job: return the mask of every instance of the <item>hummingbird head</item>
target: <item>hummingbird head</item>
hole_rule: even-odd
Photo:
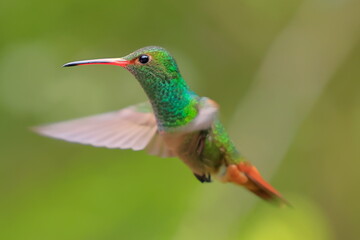
[[[173,79],[178,79],[180,75],[177,65],[174,59],[170,54],[170,53],[163,48],[155,46],[150,46],[139,49],[122,58],[110,58],[89,60],[77,61],[68,63],[63,66],[66,67],[81,65],[98,64],[115,65],[123,67],[132,73],[141,83],[145,83],[148,81],[161,81],[159,80],[167,81]]]
[[[115,65],[123,67],[132,73],[137,79],[143,88],[151,103],[157,119],[159,129],[174,127],[186,124],[196,117],[197,110],[194,98],[195,94],[191,91],[184,80],[181,76],[174,58],[164,48],[153,46],[138,49],[130,54],[121,58],[112,58],[88,60],[72,62],[65,64],[64,67],[93,64],[100,64]]]

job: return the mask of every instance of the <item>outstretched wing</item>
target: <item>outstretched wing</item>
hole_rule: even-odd
[[[150,103],[144,103],[128,107],[121,110],[103,114],[57,123],[36,127],[33,129],[39,134],[67,141],[90,145],[100,147],[140,150],[145,149],[149,144],[155,140],[160,144],[148,147],[149,152],[166,157],[173,156],[170,154],[164,154],[163,151],[157,150],[165,148],[165,144],[158,134],[156,120],[151,108]]]

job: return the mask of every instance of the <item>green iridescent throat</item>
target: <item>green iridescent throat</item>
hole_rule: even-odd
[[[186,125],[196,117],[198,112],[197,107],[198,99],[199,97],[191,91],[179,72],[176,62],[164,49],[154,48],[154,52],[150,52],[152,59],[152,61],[147,64],[141,65],[130,65],[127,68],[139,81],[151,102],[155,114],[157,119],[159,130],[171,131],[174,128]],[[149,53],[149,48],[142,50]]]
[[[158,122],[158,126],[160,130],[167,130],[185,125],[195,118],[197,114],[197,96],[190,91],[184,80],[180,77],[176,79],[168,80],[161,80],[153,76],[145,79],[139,80],[151,103]]]
[[[174,128],[186,125],[197,116],[197,96],[191,92],[190,92],[183,79],[179,78],[180,79],[173,79],[170,81],[157,81],[151,84],[148,84],[150,80],[142,83],[145,91],[149,98],[154,110],[158,123],[159,129],[164,130],[169,130],[169,128]]]

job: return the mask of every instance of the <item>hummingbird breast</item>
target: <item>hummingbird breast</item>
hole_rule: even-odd
[[[177,156],[196,174],[201,176],[218,174],[219,170],[222,166],[227,166],[238,161],[240,156],[235,147],[229,139],[220,122],[216,119],[208,128],[191,132],[186,132],[164,133],[163,136],[165,142],[168,148]]]
[[[203,162],[201,158],[202,144],[202,135],[200,131],[185,133],[166,133],[163,135],[164,141],[169,149],[178,157],[195,173],[201,175],[208,172],[207,167]]]

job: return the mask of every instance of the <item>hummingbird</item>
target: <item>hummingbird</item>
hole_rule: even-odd
[[[161,47],[149,46],[137,50],[122,58],[110,58],[76,61],[65,64],[64,67],[95,64],[115,65],[125,68],[137,79],[147,96],[149,101],[115,111],[93,116],[35,127],[35,131],[42,135],[71,142],[115,149],[147,150],[149,154],[165,158],[176,157],[182,160],[190,169],[194,175],[201,183],[210,182],[214,178],[224,183],[232,183],[242,186],[263,199],[271,202],[282,203],[287,203],[280,193],[267,182],[263,178],[257,169],[239,153],[219,119],[219,105],[212,99],[200,96],[191,90],[181,75],[176,61],[168,51]]]

